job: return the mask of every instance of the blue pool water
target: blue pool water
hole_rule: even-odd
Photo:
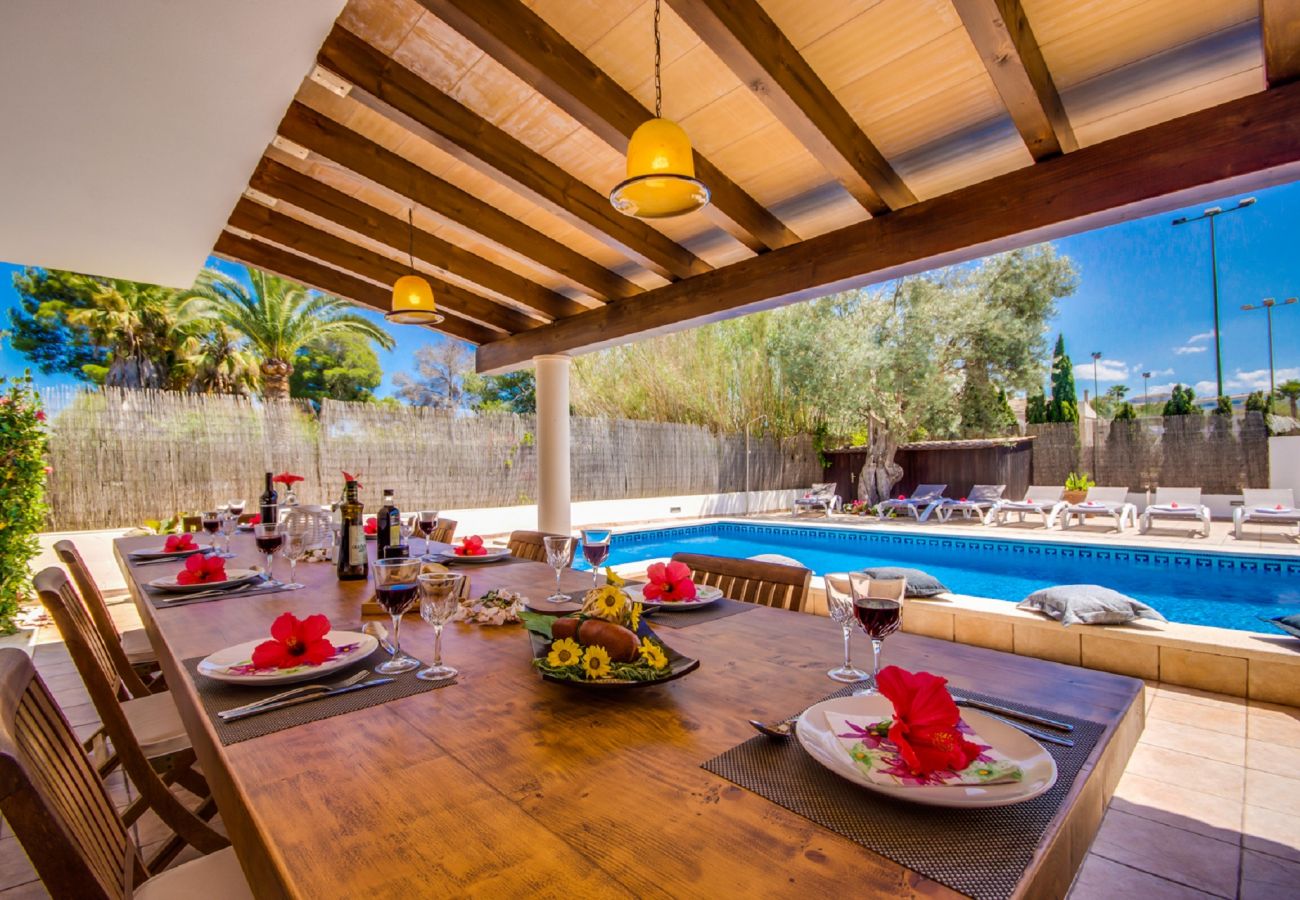
[[[1058,584],[1091,583],[1104,585],[1150,604],[1172,621],[1264,632],[1276,631],[1257,617],[1300,612],[1300,555],[1286,557],[1179,551],[1133,546],[1129,547],[938,536],[731,522],[703,524],[614,534],[609,562],[617,564],[670,556],[678,550],[739,558],[772,552],[795,558],[818,574],[876,566],[895,565],[924,569],[957,593],[1018,602],[1034,590]]]

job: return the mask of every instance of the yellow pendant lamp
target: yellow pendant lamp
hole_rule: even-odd
[[[660,0],[655,0],[654,33],[655,116],[638,127],[630,138],[627,153],[627,177],[610,192],[611,203],[620,213],[641,218],[664,218],[682,215],[703,208],[710,201],[710,191],[695,176],[692,147],[682,127],[661,116],[660,43]]]
[[[391,309],[384,315],[387,320],[401,324],[433,325],[443,321],[443,316],[438,314],[432,287],[427,280],[415,272],[413,253],[414,229],[413,228],[413,208],[408,210],[409,241],[408,258],[412,273],[399,278],[393,283]]]

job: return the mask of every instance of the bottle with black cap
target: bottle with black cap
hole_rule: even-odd
[[[407,552],[402,540],[400,509],[395,505],[393,489],[384,489],[383,494],[383,504],[377,514],[376,549],[376,559],[382,559],[405,556]]]

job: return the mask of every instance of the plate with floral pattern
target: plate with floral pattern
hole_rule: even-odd
[[[267,638],[259,638],[217,651],[201,661],[196,668],[199,673],[219,681],[236,684],[259,685],[271,685],[286,684],[316,679],[365,659],[378,648],[378,641],[371,635],[359,632],[331,631],[324,636],[335,648],[335,657],[317,665],[307,664],[285,669],[256,669],[252,663],[253,650]]]
[[[961,709],[962,720],[998,757],[1013,761],[1019,766],[1020,774],[1016,780],[985,783],[944,784],[942,774],[921,780],[903,776],[898,784],[884,784],[868,779],[859,768],[872,754],[889,754],[890,743],[867,736],[850,751],[845,748],[826,714],[867,719],[893,716],[893,705],[881,693],[828,699],[807,709],[798,719],[795,730],[799,742],[814,760],[835,774],[864,788],[904,801],[945,807],[978,808],[1004,806],[1026,801],[1042,794],[1055,784],[1057,777],[1056,761],[1037,741],[1015,728],[975,710]]]
[[[660,599],[649,599],[644,596],[643,591],[645,585],[625,585],[624,590],[630,597],[633,602],[641,603],[648,608],[671,610],[682,610],[695,609],[710,605],[723,597],[723,592],[718,588],[706,585],[696,584],[696,598],[689,600],[681,600],[667,601]]]

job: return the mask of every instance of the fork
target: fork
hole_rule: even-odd
[[[235,714],[243,713],[262,706],[278,702],[301,695],[319,692],[326,692],[358,683],[368,677],[370,672],[364,669],[346,678],[330,683],[303,685],[251,703],[218,712],[218,716],[223,719]]]

